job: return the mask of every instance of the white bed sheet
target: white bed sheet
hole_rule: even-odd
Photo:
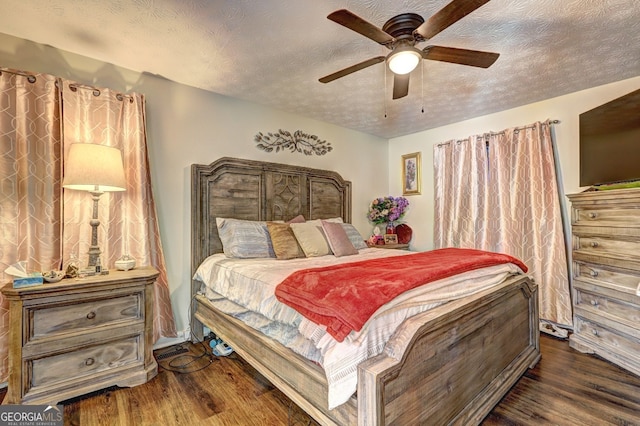
[[[326,328],[308,320],[293,309],[278,301],[275,296],[275,287],[289,275],[297,270],[383,257],[407,255],[412,252],[369,248],[360,250],[358,255],[342,257],[328,256],[288,260],[264,259],[229,259],[223,253],[208,257],[197,270],[194,278],[204,283],[205,295],[220,310],[244,321],[249,325],[271,337],[303,356],[322,365],[328,381],[328,403],[330,409],[346,402],[355,391],[357,384],[357,365],[366,359],[381,353],[385,345],[396,329],[406,318],[428,310],[452,300],[470,295],[489,288],[502,282],[508,277],[522,272],[516,265],[506,264],[480,269],[433,282],[404,293],[380,308],[359,332],[352,331],[343,342],[338,342],[326,332]]]

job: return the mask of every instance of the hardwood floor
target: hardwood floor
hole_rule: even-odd
[[[113,388],[65,402],[65,425],[190,425],[316,425],[313,421],[251,367],[235,354],[227,358],[192,358],[202,352],[202,346],[185,344],[190,353],[159,360],[160,370],[158,376],[147,384],[132,388]],[[485,419],[484,425],[640,425],[640,378],[596,357],[580,353],[570,348],[567,342],[543,335],[541,339],[542,360],[526,374]],[[183,364],[187,364],[185,369],[194,372],[187,374],[170,371]],[[156,351],[156,356],[175,348]]]

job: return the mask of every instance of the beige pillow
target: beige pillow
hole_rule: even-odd
[[[321,220],[315,221],[308,221],[304,223],[293,223],[289,225],[291,228],[296,238],[306,257],[316,257],[331,254],[331,250],[322,230]]]
[[[302,250],[289,224],[284,223],[267,222],[266,224],[271,240],[274,251],[277,259],[283,259],[281,260],[305,257],[305,254]]]

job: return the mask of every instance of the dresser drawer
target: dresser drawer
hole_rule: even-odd
[[[640,322],[640,308],[634,299],[640,299],[627,293],[622,293],[609,289],[601,289],[597,286],[577,281],[573,284],[575,293],[574,302],[577,314],[585,315],[587,313],[600,316],[606,319],[623,325],[630,328],[636,327]]]
[[[29,329],[26,341],[58,335],[78,330],[142,319],[144,314],[143,305],[144,298],[142,293],[135,293],[111,298],[94,298],[90,300],[78,303],[51,304],[44,307],[30,307],[25,310],[26,319]]]
[[[574,333],[587,341],[593,342],[597,346],[609,348],[611,350],[610,355],[616,354],[625,358],[637,360],[637,354],[640,354],[640,341],[636,338],[627,335],[617,330],[609,328],[598,323],[576,315],[574,327]]]
[[[640,239],[608,238],[589,235],[587,236],[573,234],[573,259],[576,261],[606,265],[640,272]]]
[[[640,241],[636,240],[627,240],[612,238],[606,238],[574,235],[574,248],[583,252],[595,255],[602,255],[606,253],[613,254],[618,254],[625,257],[636,253],[640,257]]]
[[[640,228],[640,209],[631,206],[627,207],[609,208],[600,208],[597,206],[588,207],[582,206],[574,208],[573,221],[573,225],[582,226],[595,226]]]
[[[115,370],[122,367],[133,366],[143,363],[144,359],[139,335],[119,340],[108,342],[101,345],[93,346],[51,356],[27,361],[27,371],[31,371],[30,383],[26,384],[28,388],[37,392],[39,388],[53,386],[60,387],[64,381],[72,381],[76,383],[86,377],[96,381],[101,374],[109,374],[111,370]],[[70,372],[74,373],[70,377]]]
[[[573,276],[580,281],[597,283],[606,288],[611,288],[631,294],[635,293],[637,288],[640,283],[640,272],[636,273],[626,270],[620,270],[613,268],[606,268],[599,264],[580,262],[573,262]]]

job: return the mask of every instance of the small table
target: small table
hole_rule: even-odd
[[[373,245],[369,245],[368,243],[368,247],[372,248],[387,249],[403,249],[408,250],[409,246],[409,244],[389,244]]]
[[[9,302],[9,371],[8,390],[2,404],[56,404],[60,401],[114,385],[130,387],[147,382],[157,374],[157,364],[153,356],[153,287],[159,272],[152,268],[138,268],[128,271],[112,271],[108,274],[75,279],[15,289],[11,282],[2,288],[2,293]]]

